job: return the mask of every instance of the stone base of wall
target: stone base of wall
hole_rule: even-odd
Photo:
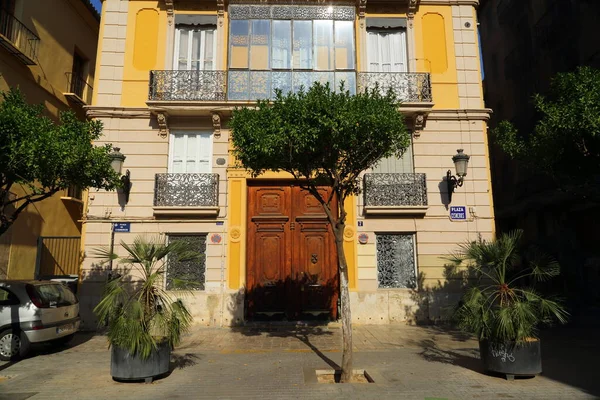
[[[429,292],[431,291],[418,292],[411,290],[382,290],[370,292],[350,292],[353,324],[393,324],[398,323],[421,324],[441,323],[448,320],[454,307],[460,299],[460,293]],[[194,325],[211,326],[237,326],[244,325],[244,294],[240,291],[228,291],[224,293],[207,291],[208,292],[178,293],[172,293],[184,300],[192,314]],[[92,310],[101,298],[103,282],[83,282],[80,288],[80,314],[82,318],[84,330],[95,330],[99,325]]]
[[[460,299],[460,293],[451,293],[424,291],[419,292],[408,289],[404,290],[384,290],[369,292],[350,292],[353,323],[366,324],[391,324],[398,323],[421,324],[441,323],[449,320],[452,310]]]

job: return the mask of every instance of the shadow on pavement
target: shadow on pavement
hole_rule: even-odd
[[[245,336],[259,336],[266,335],[266,337],[289,338],[295,338],[304,344],[310,349],[333,369],[341,369],[336,363],[328,357],[311,342],[310,338],[314,336],[329,336],[334,334],[324,326],[314,326],[286,325],[279,326],[265,325],[258,325],[250,327],[232,327],[232,331],[239,333]]]
[[[542,375],[547,378],[579,389],[593,396],[600,397],[600,382],[597,365],[600,355],[600,328],[588,328],[569,326],[553,327],[541,332],[542,360]],[[480,373],[484,374],[478,348],[474,347],[449,349],[440,347],[433,337],[410,343],[417,346],[421,349],[419,354],[425,361],[445,363],[459,366]],[[445,333],[451,336],[453,340],[460,340],[460,336],[453,335],[451,330],[436,327],[432,330],[441,334]],[[468,336],[464,340],[468,340]]]

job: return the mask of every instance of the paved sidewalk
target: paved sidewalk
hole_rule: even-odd
[[[544,375],[531,379],[520,379],[512,382],[482,374],[476,341],[458,333],[431,327],[414,327],[399,325],[373,326],[356,326],[354,334],[355,368],[366,369],[377,381],[371,384],[314,384],[314,369],[331,369],[329,364],[341,362],[341,329],[334,324],[327,327],[296,327],[194,328],[172,355],[173,370],[170,375],[151,384],[114,382],[110,376],[110,356],[105,337],[81,333],[67,348],[39,347],[31,357],[13,364],[0,364],[0,399],[22,400],[29,399],[188,399],[418,399],[600,399],[600,377],[596,361],[600,355],[599,330],[582,330],[563,328],[546,333],[542,339]]]

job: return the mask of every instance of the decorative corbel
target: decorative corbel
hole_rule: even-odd
[[[214,138],[219,139],[221,135],[221,118],[219,114],[215,112],[216,113],[212,113],[212,120],[214,132]]]
[[[417,113],[414,119],[413,132],[413,136],[416,138],[420,137],[421,133],[421,132],[424,128],[426,124],[426,115],[423,113]]]
[[[357,4],[359,21],[360,27],[364,29],[365,25],[365,20],[366,10],[367,0],[357,0]]]
[[[417,9],[419,5],[419,0],[409,0],[408,5],[407,18],[407,22],[410,28],[414,27],[413,26],[414,17],[416,13]]]
[[[174,15],[174,0],[165,0],[166,9],[167,13],[167,18],[168,24],[169,26],[173,25]]]
[[[219,26],[222,27],[224,23],[225,7],[225,0],[217,0],[217,14]]]
[[[168,129],[167,114],[165,113],[157,113],[156,116],[159,127],[159,131],[158,134],[161,138],[165,138],[167,137],[169,132]]]

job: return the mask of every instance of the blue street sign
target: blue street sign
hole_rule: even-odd
[[[113,231],[116,232],[122,232],[126,233],[130,232],[131,223],[129,222],[121,222],[117,223],[114,223],[113,226]]]
[[[451,206],[450,209],[450,218],[453,220],[466,220],[466,207],[464,206]]]

